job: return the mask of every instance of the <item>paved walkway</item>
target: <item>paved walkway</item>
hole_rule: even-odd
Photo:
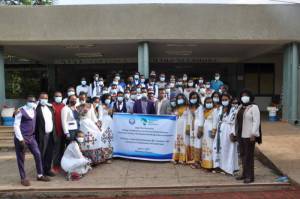
[[[287,123],[281,122],[262,122],[263,140],[263,144],[258,146],[258,149],[285,175],[287,175],[294,181],[300,184],[300,127],[294,126]]]
[[[174,165],[171,163],[163,163],[136,161],[124,160],[119,159],[113,160],[113,164],[106,164],[100,165],[95,168],[83,178],[78,181],[67,181],[63,175],[59,175],[53,178],[50,183],[38,182],[35,179],[35,169],[33,163],[33,159],[31,155],[27,155],[25,167],[29,175],[29,179],[32,180],[32,186],[28,188],[24,187],[19,184],[19,176],[15,156],[13,152],[7,152],[5,153],[0,153],[0,190],[12,190],[41,189],[59,189],[63,188],[67,189],[90,188],[125,188],[148,187],[171,187],[196,186],[244,185],[243,183],[235,180],[234,177],[221,174],[208,173],[199,169],[193,169],[188,166],[178,165]],[[276,174],[256,160],[256,184],[270,184],[275,183]]]

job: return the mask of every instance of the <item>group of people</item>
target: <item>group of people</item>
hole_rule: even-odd
[[[216,72],[214,80],[205,82],[203,77],[189,79],[187,73],[180,77],[171,75],[167,81],[165,73],[162,73],[157,77],[156,72],[152,71],[148,80],[137,72],[127,78],[127,81],[122,80],[120,74],[115,74],[112,82],[104,80],[99,74],[95,74],[93,81],[89,85],[84,77],[76,88],[72,87],[68,88],[65,99],[60,91],[54,92],[52,104],[47,93],[40,93],[38,101],[34,96],[28,96],[26,105],[18,109],[15,114],[15,121],[14,125],[15,135],[14,139],[18,166],[22,185],[29,187],[30,183],[24,169],[25,145],[34,156],[38,176],[37,180],[48,181],[63,169],[68,179],[79,179],[89,171],[94,166],[101,163],[111,163],[113,151],[112,142],[113,138],[112,127],[112,118],[114,113],[127,113],[167,115],[177,115],[177,130],[174,142],[173,163],[178,164],[188,164],[193,168],[202,168],[214,172],[222,172],[232,175],[239,170],[239,154],[242,161],[243,169],[242,175],[237,178],[247,183],[254,182],[254,152],[255,142],[261,142],[260,125],[260,113],[257,105],[253,103],[254,97],[250,91],[246,90],[242,91],[239,97],[234,98],[228,93],[228,88],[220,79],[220,74]]]

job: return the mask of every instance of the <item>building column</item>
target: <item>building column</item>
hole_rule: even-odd
[[[0,106],[1,108],[4,103],[6,99],[5,94],[5,79],[4,62],[4,48],[0,46]]]
[[[290,43],[292,44],[287,45],[285,49],[283,63],[283,95],[282,99],[283,109],[283,119],[288,121],[293,124],[297,121],[299,121],[299,113],[298,111],[300,107],[299,102],[300,101],[299,96],[299,71],[299,44],[295,43]]]
[[[138,70],[140,74],[143,74],[147,79],[149,76],[149,44],[146,42],[140,42],[138,48]]]

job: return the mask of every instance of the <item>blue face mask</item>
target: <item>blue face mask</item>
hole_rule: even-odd
[[[226,101],[222,101],[222,105],[226,107],[229,105],[229,101],[227,99]]]
[[[213,107],[213,103],[206,103],[205,107],[208,109],[212,109]]]
[[[184,104],[184,99],[178,99],[177,101],[178,105],[180,105]]]
[[[197,99],[190,99],[190,103],[192,104],[196,104],[197,103]]]

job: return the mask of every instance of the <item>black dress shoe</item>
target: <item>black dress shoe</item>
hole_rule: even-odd
[[[245,178],[247,179],[244,179],[244,183],[247,184],[254,182],[254,180],[249,178]]]
[[[246,178],[243,176],[240,176],[236,177],[236,180],[244,180]]]
[[[50,177],[54,177],[56,175],[51,171],[47,171],[49,172],[45,172],[45,175]]]

